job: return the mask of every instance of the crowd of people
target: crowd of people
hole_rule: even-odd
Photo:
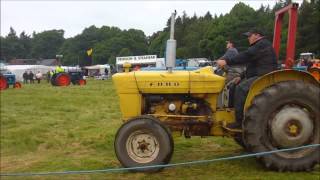
[[[46,76],[45,78],[44,75],[39,71],[35,74],[31,71],[27,72],[29,71],[25,71],[23,74],[23,80],[24,84],[33,84],[35,83],[35,79],[37,83],[40,84],[42,79],[47,78],[49,82],[50,77]]]
[[[46,79],[49,84],[51,77],[54,75],[52,74],[58,73],[65,72],[63,68],[62,68],[60,64],[59,66],[57,66],[55,70],[49,71],[45,74],[42,74],[39,70],[35,75],[30,69],[29,73],[28,71],[25,71],[23,74],[23,80],[24,84],[34,84],[36,80],[39,85],[41,82],[41,80]]]

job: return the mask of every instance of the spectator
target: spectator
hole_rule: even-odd
[[[218,59],[229,59],[237,55],[238,54],[238,50],[235,48],[234,43],[232,40],[230,40],[226,41],[227,45],[226,43],[226,49],[227,49],[224,55],[220,58]]]
[[[24,84],[27,84],[28,82],[28,74],[26,70],[23,74],[23,80]]]
[[[32,71],[29,72],[29,77],[28,78],[30,82],[30,84],[34,84],[34,75]]]
[[[108,68],[105,68],[105,74],[108,79],[108,75],[109,73]]]
[[[230,40],[226,41],[226,49],[227,49],[224,55],[218,59],[228,59],[232,58],[238,54],[238,50],[236,49],[233,41],[229,39]],[[228,83],[229,82],[238,76],[241,76],[237,73],[232,72],[233,69],[226,65],[222,71],[222,69],[218,69],[214,72],[217,74],[222,76],[224,74],[224,70],[226,70],[228,70],[226,82]],[[231,68],[232,70],[230,70]]]
[[[51,77],[51,72],[49,70],[47,73],[47,81],[49,84]]]
[[[39,84],[42,78],[42,74],[39,70],[38,73],[37,72],[35,76],[38,83]]]

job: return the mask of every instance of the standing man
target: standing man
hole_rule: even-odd
[[[24,84],[27,84],[28,82],[28,74],[26,70],[23,74],[23,80]]]
[[[48,71],[46,75],[47,75],[47,81],[49,84],[51,77],[51,71]]]
[[[42,74],[39,70],[38,73],[37,72],[35,76],[38,83],[39,84],[42,78]]]
[[[107,66],[105,69],[105,73],[107,80],[109,76],[108,77],[109,73]]]
[[[30,84],[34,84],[34,75],[32,71],[31,72],[30,70],[29,75]]]
[[[234,97],[235,97],[234,102],[235,112],[236,118],[236,122],[228,125],[228,128],[235,129],[241,129],[242,125],[244,106],[245,101],[251,85],[257,78],[263,75],[273,71],[277,69],[277,62],[276,55],[271,43],[264,37],[262,32],[255,28],[243,34],[243,35],[247,36],[250,46],[247,50],[238,54],[238,55],[231,58],[226,57],[223,59],[218,59],[217,64],[221,67],[226,65],[241,64],[246,64],[246,71],[240,82],[236,87]]]

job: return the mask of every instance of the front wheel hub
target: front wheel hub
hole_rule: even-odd
[[[309,112],[299,107],[285,107],[276,114],[271,122],[271,129],[272,137],[275,143],[282,148],[286,148],[299,146],[303,145],[308,142],[311,138],[313,134],[314,125],[312,120],[309,115]]]
[[[147,163],[152,161],[158,156],[160,148],[159,149],[159,144],[157,139],[153,134],[144,132],[137,131],[133,133],[132,133],[127,140],[126,144],[126,148],[129,156],[130,156],[130,158],[139,163]]]

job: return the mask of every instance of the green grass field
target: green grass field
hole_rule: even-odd
[[[118,98],[110,80],[89,80],[86,86],[53,87],[45,82],[41,84],[23,85],[22,89],[9,89],[1,92],[1,173],[26,172],[38,172],[84,170],[92,170],[121,167],[115,155],[113,144],[115,133],[121,125]],[[267,179],[293,180],[308,179],[320,180],[320,169],[319,164],[313,172],[281,173],[267,170],[253,158],[242,159],[198,165],[169,168],[157,173],[133,173],[125,172],[76,175],[63,175],[20,177],[0,177],[0,179],[132,179],[220,179],[224,180],[237,179]],[[238,155],[245,152],[232,139],[219,137],[210,137],[206,138],[194,137],[187,139],[183,137],[175,137],[175,149],[171,162],[176,163],[197,160],[201,160]]]

